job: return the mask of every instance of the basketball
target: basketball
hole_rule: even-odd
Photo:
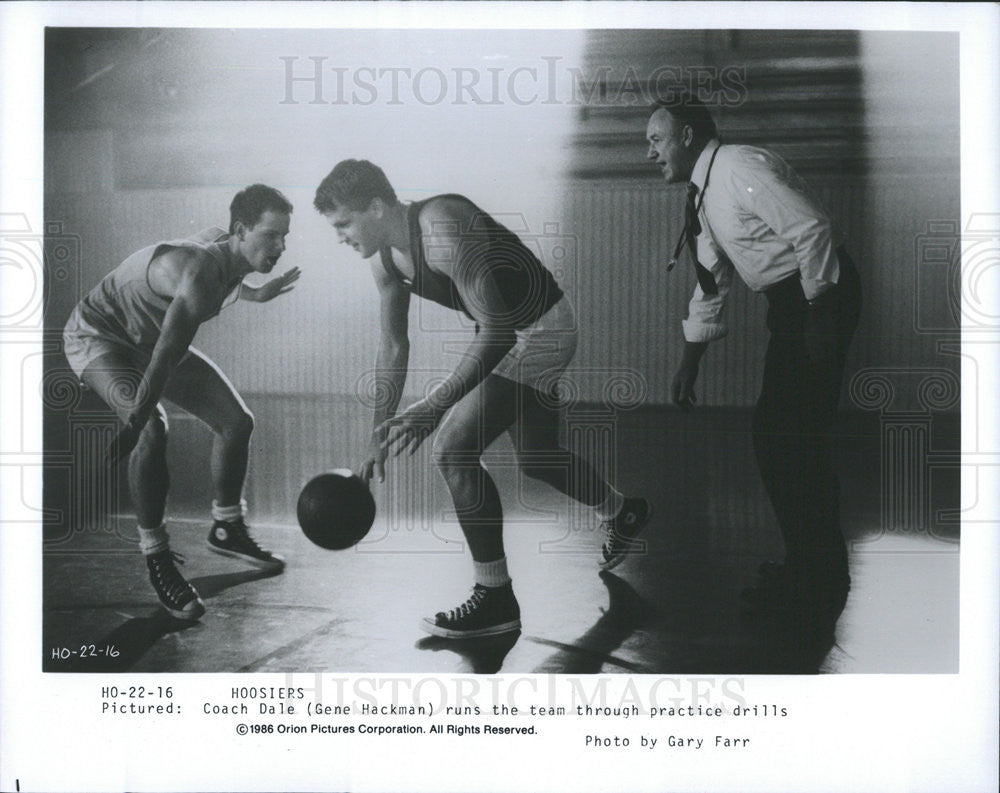
[[[376,510],[374,499],[366,483],[347,469],[337,469],[317,476],[310,480],[301,491],[297,504],[297,516],[299,524],[307,538],[317,546],[330,550],[341,550],[353,546],[366,536],[374,521]]]

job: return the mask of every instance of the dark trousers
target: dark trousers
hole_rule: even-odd
[[[834,467],[835,424],[847,350],[857,325],[861,306],[861,281],[850,257],[840,250],[840,280],[829,295],[824,295],[823,308],[808,306],[797,274],[765,290],[768,301],[767,325],[771,335],[766,355],[762,388],[753,417],[753,441],[760,472],[784,538],[787,563],[822,578],[840,579],[848,575],[847,547],[839,524],[838,485]],[[809,311],[824,311],[825,344],[807,346],[806,334],[810,327]]]

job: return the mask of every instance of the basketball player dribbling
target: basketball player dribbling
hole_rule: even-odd
[[[508,572],[502,533],[502,509],[496,486],[480,459],[482,454],[503,432],[507,432],[517,453],[521,471],[594,508],[605,532],[600,568],[611,569],[637,548],[636,538],[650,517],[650,505],[644,498],[624,498],[587,461],[559,445],[560,418],[550,393],[551,385],[573,357],[578,339],[572,306],[550,273],[516,236],[462,195],[442,195],[409,204],[400,202],[382,170],[368,161],[346,160],[338,164],[318,187],[314,203],[343,241],[370,262],[380,299],[381,327],[375,373],[389,399],[374,410],[374,427],[360,477],[384,481],[387,453],[412,453],[437,429],[432,457],[446,482],[473,559],[475,582],[471,597],[459,606],[423,619],[420,627],[434,635],[456,639],[505,634],[520,630],[520,611]],[[412,294],[461,312],[477,324],[477,332],[457,368],[427,396],[396,414],[407,372],[409,351],[408,311]]]

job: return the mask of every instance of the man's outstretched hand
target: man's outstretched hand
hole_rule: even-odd
[[[252,295],[252,300],[259,302],[267,302],[292,290],[296,281],[300,278],[301,272],[298,267],[293,267],[285,273],[269,280],[260,286],[253,289]]]

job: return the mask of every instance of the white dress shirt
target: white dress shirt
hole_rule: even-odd
[[[752,291],[761,291],[798,272],[806,299],[813,299],[839,281],[839,265],[836,250],[841,241],[832,221],[801,178],[780,157],[764,149],[739,145],[723,145],[712,139],[699,156],[692,173],[691,182],[698,189],[699,219],[702,229],[697,239],[698,260],[711,272],[718,286],[718,295],[706,295],[697,285],[683,327],[686,341],[705,342],[724,337],[728,331],[722,312],[735,270]],[[709,164],[717,149],[717,153],[709,171]]]

